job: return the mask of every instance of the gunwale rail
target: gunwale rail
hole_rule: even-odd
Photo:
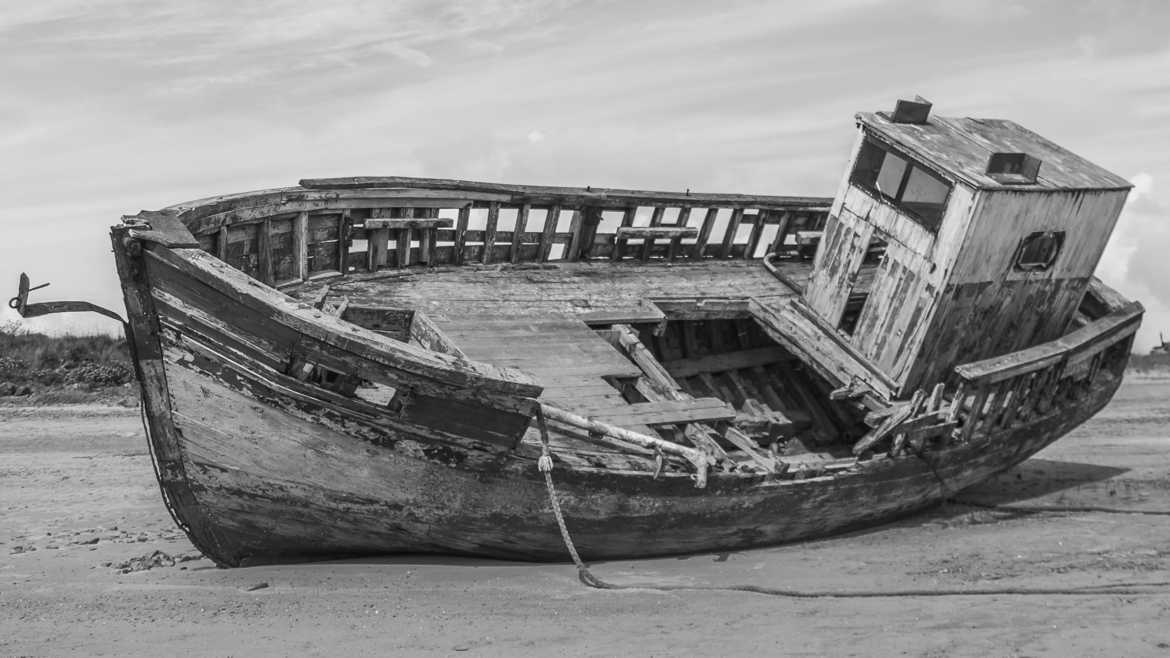
[[[706,259],[757,259],[766,253],[787,250],[796,232],[823,226],[833,199],[824,197],[723,194],[513,185],[469,181],[399,177],[363,177],[340,179],[305,179],[300,186],[213,197],[174,205],[164,210],[178,218],[205,249],[267,284],[285,286],[319,277],[416,265],[569,262],[584,260],[639,260],[643,262]]]

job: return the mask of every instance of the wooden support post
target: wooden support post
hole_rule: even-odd
[[[422,228],[420,234],[419,263],[428,265],[432,263],[434,246],[437,229],[433,228]]]
[[[954,394],[947,418],[949,421],[954,422],[958,420],[959,416],[966,393],[966,385],[961,383]]]
[[[409,258],[411,241],[411,229],[405,227],[398,229],[396,241],[397,263],[397,268],[404,268],[408,266],[410,262]]]
[[[293,249],[296,267],[296,277],[303,281],[309,278],[308,257],[308,212],[299,212],[294,221],[293,232]]]
[[[723,259],[729,258],[731,254],[734,240],[744,214],[743,208],[735,208],[732,213],[727,226],[727,229],[722,241],[719,257]]]
[[[381,228],[367,230],[368,251],[367,256],[367,269],[372,272],[387,265],[390,229]]]
[[[666,258],[668,262],[673,262],[677,257],[679,249],[681,244],[682,236],[680,235],[671,239],[669,244]],[[681,227],[687,226],[692,208],[689,206],[683,206],[680,209],[676,224]]]
[[[258,266],[259,279],[264,283],[270,285],[273,283],[273,270],[271,252],[271,220],[267,217],[259,223],[257,244]]]
[[[487,264],[492,261],[496,238],[498,223],[499,210],[500,206],[499,202],[491,202],[488,207],[488,210],[484,234],[483,249],[481,256],[481,262]]]
[[[1054,369],[1050,367],[1035,373],[1035,378],[1025,397],[1020,400],[1021,407],[1018,413],[1020,417],[1026,420],[1030,420],[1033,416],[1040,398],[1053,381]]]
[[[692,249],[691,256],[694,259],[704,259],[704,251],[708,241],[719,210],[719,208],[708,208],[695,243]]]
[[[553,205],[548,209],[543,229],[537,257],[537,262],[543,262],[548,260],[550,255],[552,246],[556,231],[561,209],[560,205]]]
[[[935,412],[940,410],[942,405],[943,396],[945,389],[945,383],[939,382],[932,389],[926,409],[927,412]]]
[[[646,262],[649,260],[656,238],[649,235],[644,237],[640,257],[641,262]],[[661,226],[665,210],[665,206],[657,205],[653,209],[649,226],[654,227]]]
[[[571,236],[564,255],[564,259],[573,262],[578,261],[580,256],[582,232],[583,232],[583,213],[579,210],[573,210],[569,229]]]
[[[1028,373],[1026,374],[1017,376],[1008,390],[1005,402],[1005,408],[1000,419],[1000,426],[1004,428],[1009,427],[1015,418],[1023,402],[1022,398],[1026,389],[1030,384],[1036,373]]]
[[[758,212],[756,220],[754,224],[747,244],[745,250],[744,259],[753,259],[764,229],[767,215],[767,210],[760,208]]]
[[[597,231],[602,218],[602,213],[600,209],[596,207],[586,206],[582,208],[582,221],[581,246],[577,253],[579,258],[589,260],[593,255],[595,246]]]
[[[465,261],[464,255],[466,239],[466,233],[468,226],[471,207],[471,203],[460,208],[457,219],[454,238],[453,253],[453,262],[457,265],[462,265]]]
[[[637,210],[637,206],[632,206],[625,209],[618,231],[615,232],[613,250],[610,257],[612,261],[619,261],[622,257],[626,239],[621,236],[620,228],[625,227],[632,226]]]
[[[516,220],[510,250],[510,259],[511,263],[515,264],[520,262],[520,257],[523,234],[526,230],[527,223],[530,210],[530,204],[522,204],[517,211]]]
[[[644,263],[648,261],[651,254],[651,252],[655,239],[652,235],[647,235],[643,238],[643,242],[640,254],[639,260]]]
[[[967,442],[971,439],[979,424],[983,421],[984,415],[984,407],[988,397],[989,389],[988,385],[979,385],[975,392],[973,403],[963,427],[961,438],[962,442]]]
[[[219,259],[226,262],[228,249],[229,237],[229,228],[226,223],[219,228],[217,236],[217,255]],[[308,213],[301,213],[302,215],[306,215]]]
[[[792,216],[791,211],[783,211],[780,216],[776,235],[773,240],[770,251],[774,253],[779,253],[783,248],[784,242],[788,234]]]
[[[339,219],[338,228],[338,271],[344,274],[348,274],[348,255],[351,237],[352,222],[350,209],[343,209]]]

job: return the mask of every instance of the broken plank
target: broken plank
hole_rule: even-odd
[[[408,229],[427,229],[448,228],[452,227],[454,222],[451,218],[435,217],[433,218],[374,218],[366,219],[364,224],[366,229],[387,229],[391,230]]]
[[[644,227],[622,226],[617,229],[616,235],[622,238],[651,238],[696,237],[698,234],[698,229],[694,227],[682,226],[656,226]]]
[[[638,403],[606,410],[583,410],[586,415],[617,425],[632,423],[650,425],[732,420],[735,416],[735,409],[718,398],[700,398],[691,400],[666,401]]]

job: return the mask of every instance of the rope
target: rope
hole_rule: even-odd
[[[586,585],[598,588],[607,588],[607,584],[593,576],[588,567],[581,558],[569,533],[555,490],[551,474],[553,463],[550,451],[549,435],[542,409],[537,405],[535,414],[541,436],[541,455],[538,461],[538,469],[543,475],[552,508],[565,546],[578,570],[578,578]]]
[[[553,462],[550,450],[548,429],[543,415],[538,406],[535,414],[541,436],[541,455],[538,461],[538,468],[544,479],[552,510],[564,544],[578,572],[578,578],[585,585],[596,589],[611,590],[646,590],[667,592],[682,591],[723,591],[752,593],[778,597],[807,599],[820,598],[883,598],[973,596],[1083,596],[1163,594],[1155,588],[1170,587],[1170,581],[1146,582],[1132,582],[1065,588],[1033,588],[1011,587],[976,589],[835,590],[806,590],[768,587],[753,585],[733,585],[727,586],[707,585],[643,584],[634,585],[610,583],[595,576],[580,556],[568,530],[552,479]]]

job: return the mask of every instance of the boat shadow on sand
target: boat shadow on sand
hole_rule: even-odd
[[[957,494],[947,506],[952,507],[968,504],[983,506],[1015,505],[1030,500],[1043,498],[1046,505],[1063,503],[1071,506],[1100,503],[1102,494],[1112,497],[1116,492],[1117,478],[1131,469],[1103,465],[1038,458],[1032,458],[1017,466]]]

